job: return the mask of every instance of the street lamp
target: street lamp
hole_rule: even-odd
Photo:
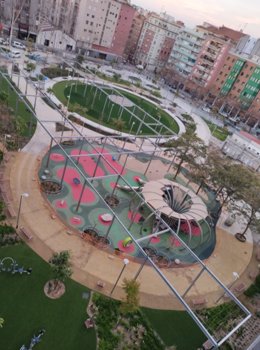
[[[234,281],[229,285],[229,289],[234,285],[239,278],[240,277],[238,273],[234,271],[233,273],[232,271],[233,278],[234,276]],[[225,293],[223,294],[217,299],[215,303],[217,303],[227,294]]]
[[[133,122],[131,128],[129,132],[131,134],[133,128],[135,124],[135,122]]]
[[[9,138],[10,140],[11,136],[12,135],[6,134],[4,136],[4,151],[8,149],[6,148],[7,144],[7,138]]]
[[[124,264],[120,273],[110,293],[110,297],[111,296],[115,289],[124,271],[124,270],[129,263],[129,260],[125,258],[126,259],[123,259]]]
[[[27,193],[23,193],[20,195],[20,199],[18,212],[16,225],[16,229],[18,228],[19,224],[20,215],[22,202],[23,197],[28,198],[29,196],[29,194]]]

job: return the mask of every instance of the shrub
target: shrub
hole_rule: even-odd
[[[0,225],[0,235],[3,235],[14,234],[16,231],[14,227],[6,224],[2,225]]]

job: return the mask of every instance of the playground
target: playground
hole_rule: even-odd
[[[119,150],[115,145],[92,142],[90,146],[87,142],[75,141],[69,147],[65,141],[63,147],[74,162],[64,156],[58,145],[54,147],[43,158],[39,172],[42,191],[59,217],[65,224],[78,232],[78,237],[90,241],[101,248],[125,253],[135,258],[142,258],[140,251],[129,236],[125,227],[130,230],[135,239],[140,239],[140,244],[151,258],[161,267],[168,267],[177,262],[182,265],[194,263],[193,257],[185,250],[180,241],[173,236],[170,231],[161,226],[152,209],[154,201],[158,201],[154,194],[156,185],[162,188],[161,180],[149,182],[150,173],[139,172],[135,170],[149,164],[149,158],[132,155],[131,160],[124,154],[120,155]],[[193,207],[199,205],[200,209],[190,208],[192,215],[174,213],[180,221],[174,221],[170,207],[164,202],[163,194],[158,194],[162,202],[160,206],[164,205],[170,209],[169,214],[170,225],[178,229],[179,237],[203,259],[208,258],[214,249],[215,243],[215,232],[208,217],[207,207],[200,198],[189,192],[190,201],[195,203]],[[83,175],[90,179],[93,188],[84,180]],[[106,203],[111,207],[119,219],[115,218]],[[148,193],[152,194],[153,202],[146,198]],[[185,186],[178,185],[180,195],[180,187],[185,190]],[[163,163],[163,159],[158,157],[157,161]],[[136,194],[141,192],[141,199]],[[166,179],[167,184],[173,183]]]

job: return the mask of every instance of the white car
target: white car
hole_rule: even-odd
[[[206,106],[204,106],[203,105],[202,110],[209,113],[210,112],[211,112],[210,108]]]
[[[8,43],[5,39],[1,38],[0,39],[0,45],[2,45],[7,46],[8,44]]]
[[[20,51],[12,50],[11,52],[10,50],[9,56],[12,58],[20,58],[21,56],[21,52]]]
[[[19,42],[15,41],[13,41],[12,44],[12,46],[16,48],[25,50],[26,48],[27,47],[23,44]]]

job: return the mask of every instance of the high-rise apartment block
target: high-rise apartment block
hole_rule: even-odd
[[[181,26],[175,22],[174,18],[165,14],[158,15],[153,13],[148,15],[147,19],[145,19],[138,43],[136,52],[135,57],[135,62],[140,65],[149,70],[158,70],[162,68],[167,62],[171,52],[173,46]]]

